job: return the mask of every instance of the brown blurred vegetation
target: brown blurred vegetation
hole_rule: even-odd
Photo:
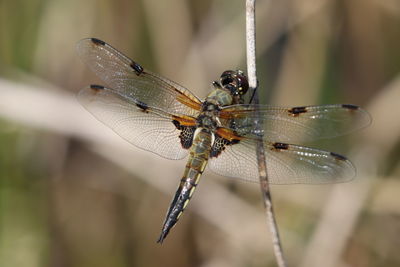
[[[184,85],[200,97],[205,96],[212,81],[225,69],[245,69],[244,1],[211,0],[199,1],[56,0],[0,0],[0,266],[34,267],[39,266],[75,267],[86,266],[275,266],[258,186],[234,181],[206,172],[191,204],[162,247],[155,243],[169,202],[172,197],[184,168],[184,161],[172,162],[140,150],[124,142],[80,107],[74,96],[81,87],[99,81],[80,61],[74,50],[75,42],[86,37],[97,37],[106,41],[148,68]],[[349,136],[314,144],[319,147],[348,155],[356,164],[359,176],[352,183],[323,186],[273,186],[272,191],[283,244],[290,266],[361,266],[400,266],[400,163],[400,122],[398,109],[400,101],[400,2],[396,0],[307,0],[258,1],[257,6],[257,31],[258,73],[262,102],[284,106],[336,103],[351,103],[363,106],[372,114],[373,122],[369,128]]]

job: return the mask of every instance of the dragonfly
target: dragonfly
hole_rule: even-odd
[[[271,184],[318,184],[346,182],[354,178],[356,174],[355,166],[344,156],[335,153],[294,144],[343,135],[366,126],[371,122],[369,114],[358,106],[350,104],[341,104],[314,106],[278,107],[267,105],[245,104],[244,98],[249,87],[247,78],[243,71],[224,71],[219,80],[211,83],[211,92],[202,100],[182,86],[168,79],[149,71],[105,42],[96,38],[88,38],[77,42],[77,53],[92,71],[109,86],[91,85],[78,92],[78,101],[99,120],[108,126],[129,143],[168,159],[177,160],[189,156],[177,190],[169,207],[164,221],[158,243],[162,243],[187,206],[207,165],[214,172],[220,175],[255,182],[259,182],[256,146],[261,143],[264,148],[268,179]]]

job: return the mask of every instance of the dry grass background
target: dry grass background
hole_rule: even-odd
[[[186,86],[203,98],[210,88],[210,83],[225,69],[245,69],[244,1],[124,0],[53,1],[45,0],[0,0],[0,266],[59,266],[64,267],[97,266],[275,266],[258,186],[234,181],[206,172],[192,202],[177,226],[162,246],[155,243],[168,205],[183,171],[185,161],[169,161],[130,146],[93,118],[78,104],[74,96],[78,90],[88,84],[101,82],[80,62],[74,50],[75,42],[84,37],[97,37],[108,42],[146,67]],[[287,106],[334,103],[351,103],[361,105],[371,113],[374,121],[369,128],[346,137],[320,142],[314,146],[348,155],[356,164],[359,176],[352,183],[323,186],[273,186],[272,191],[284,248],[290,266],[359,267],[400,266],[400,164],[400,122],[398,108],[400,101],[400,3],[396,0],[300,0],[266,1],[258,0],[257,8],[258,77],[260,81],[261,98],[264,103]]]

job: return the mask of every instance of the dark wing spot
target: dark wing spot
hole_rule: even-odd
[[[289,147],[289,145],[285,143],[279,143],[277,142],[272,144],[274,148],[274,149],[279,150],[287,150]]]
[[[330,155],[334,157],[336,160],[345,161],[347,160],[347,158],[339,154],[332,152],[330,152]]]
[[[137,101],[136,106],[140,108],[140,110],[141,108],[143,112],[147,112],[148,108],[149,108],[148,105],[140,101]]]
[[[95,38],[91,38],[91,41],[96,45],[103,45],[103,47],[106,43],[103,41],[99,39]]]
[[[237,144],[241,141],[237,139],[233,139],[230,141],[216,134],[215,136],[215,140],[210,152],[210,157],[217,157],[225,150],[226,146]]]
[[[182,130],[182,127],[179,122],[180,121],[174,120],[172,121],[175,126],[178,130]]]
[[[104,89],[104,86],[98,85],[90,85],[90,88],[96,91],[96,92]]]
[[[177,120],[173,120],[172,122],[178,130],[182,131],[181,132],[179,136],[181,143],[181,144],[184,149],[188,149],[192,146],[194,135],[196,128],[195,126],[182,126]]]
[[[192,146],[194,135],[196,128],[197,127],[189,126],[183,126],[184,129],[181,132],[180,136],[181,144],[184,149],[188,149]]]
[[[353,110],[357,110],[360,108],[358,106],[350,104],[342,104],[342,107],[348,109]]]
[[[307,108],[303,106],[299,107],[294,107],[288,110],[289,114],[293,116],[297,116],[298,114],[307,112]]]
[[[232,145],[237,144],[241,141],[237,139],[231,139],[233,140],[229,141],[228,145]]]
[[[143,71],[143,70],[142,66],[137,63],[133,61],[132,62],[130,65],[133,70],[134,70],[137,75],[140,75]]]
[[[225,147],[229,141],[228,140],[223,138],[218,135],[216,135],[213,145],[210,152],[210,157],[218,157],[225,148]]]

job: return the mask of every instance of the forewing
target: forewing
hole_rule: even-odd
[[[170,159],[179,159],[183,158],[188,154],[187,150],[191,145],[195,128],[193,119],[189,117],[178,117],[148,106],[144,103],[138,102],[115,90],[96,85],[82,89],[78,95],[78,99],[81,104],[98,119],[116,132],[116,133],[129,142],[142,149],[153,152],[163,157]]]
[[[264,142],[266,164],[268,179],[271,184],[319,184],[345,182],[351,180],[355,175],[355,168],[349,160],[339,154],[300,146],[283,143],[274,143]],[[259,178],[256,151],[256,140],[244,138],[235,142],[223,142],[223,138],[217,137],[214,146],[216,148],[211,156],[209,165],[212,171],[220,175],[241,179],[253,182],[259,182]]]
[[[282,142],[294,143],[310,141],[323,138],[329,138],[347,134],[355,130],[360,129],[370,124],[371,119],[368,113],[356,105],[339,104],[337,105],[309,106],[288,108],[263,105],[235,105],[222,108],[220,115],[223,125],[221,126],[234,130],[240,135],[253,138],[259,138],[262,136],[264,140],[276,140]],[[259,116],[261,124],[261,131],[257,130],[256,124],[257,116]]]
[[[77,48],[77,53],[88,66],[95,73],[111,87],[116,90],[122,95],[147,104],[149,107],[161,109],[168,113],[176,115],[197,116],[201,105],[201,101],[189,91],[181,86],[167,79],[148,71],[103,41],[93,38],[89,38],[78,41]]]

